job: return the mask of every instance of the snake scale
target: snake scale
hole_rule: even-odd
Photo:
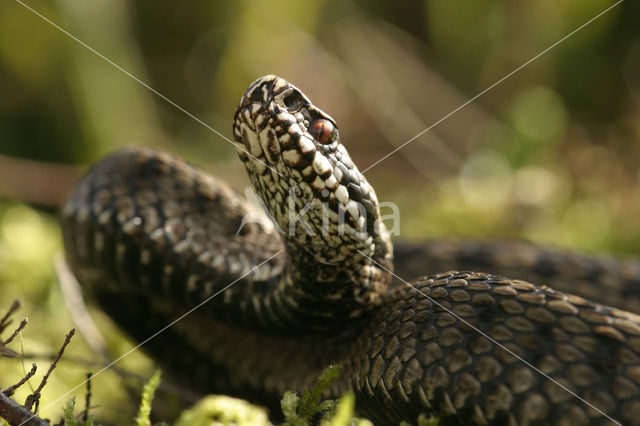
[[[393,424],[400,420],[415,422],[420,413],[439,416],[444,424],[546,424],[563,425],[640,423],[640,318],[637,314],[640,267],[637,262],[583,256],[519,243],[441,242],[396,245],[395,252],[380,216],[375,192],[354,164],[342,144],[336,123],[290,83],[276,76],[265,76],[250,84],[234,115],[233,134],[239,145],[238,154],[276,226],[270,226],[267,215],[213,176],[167,153],[144,147],[127,148],[99,162],[80,180],[62,213],[65,244],[69,263],[85,289],[125,331],[140,343],[199,303],[207,302],[143,346],[166,370],[193,389],[236,395],[273,407],[286,389],[300,390],[311,385],[326,366],[341,363],[343,371],[328,397],[353,389],[359,411],[377,424]],[[447,270],[453,271],[421,277],[407,285],[392,278],[393,265],[399,277],[407,278]],[[595,303],[572,293],[604,299],[612,307]],[[535,285],[521,279],[550,284],[553,288]],[[462,272],[472,269],[494,272]]]

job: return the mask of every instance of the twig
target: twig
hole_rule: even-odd
[[[0,392],[0,417],[6,420],[11,425],[18,426],[16,425],[31,426],[50,426],[49,422],[42,419],[35,415],[30,411],[13,400],[2,392]]]
[[[11,396],[16,389],[21,386],[35,374],[37,369],[37,364],[33,362],[31,370],[25,375],[25,377],[15,384],[2,391],[2,393],[8,396]]]
[[[82,415],[82,422],[86,422],[89,417],[89,412],[91,396],[92,396],[91,391],[91,383],[92,373],[90,372],[88,373],[87,374],[87,378],[86,382],[87,386],[87,392],[85,398],[85,409]]]
[[[21,320],[21,321],[17,328],[16,328],[12,334],[7,340],[3,342],[5,345],[10,343],[22,329],[26,326],[28,322],[28,318],[25,318]]]
[[[187,403],[195,403],[203,396],[185,387],[177,384],[172,384],[169,378],[160,383],[159,390],[176,396],[181,400]],[[89,368],[95,368],[99,369],[104,368],[107,364],[103,362],[98,362],[91,360],[81,358],[66,356],[60,361],[74,363],[85,366]],[[126,370],[117,366],[112,366],[108,368],[123,379],[132,379],[139,382],[144,382],[148,379],[143,375]],[[22,359],[33,360],[44,360],[51,361],[55,360],[56,355],[48,355],[29,353],[24,353],[20,355]],[[131,395],[139,396],[137,390]]]
[[[0,355],[8,357],[16,357],[16,352],[6,347],[15,337],[26,325],[28,321],[27,318],[24,318],[8,339],[4,341],[0,338]],[[20,302],[16,299],[12,304],[7,312],[4,316],[0,321],[0,333],[6,329],[6,328],[12,321],[10,318],[11,314],[17,310],[20,306]]]
[[[73,166],[30,160],[0,155],[0,181],[4,183],[0,189],[0,197],[14,198],[23,202],[40,206],[59,208],[64,203],[70,189],[81,174],[81,168]]]
[[[9,309],[5,315],[0,320],[0,333],[2,333],[6,327],[10,324],[11,320],[9,320],[10,315],[20,307],[20,303],[18,299],[15,299],[12,303]]]
[[[76,278],[73,273],[69,268],[63,256],[58,254],[54,260],[54,264],[55,270],[63,297],[72,317],[74,323],[81,334],[94,352],[104,361],[110,360],[105,339],[103,337],[88,311],[85,304],[80,286]]]
[[[37,412],[40,397],[40,393],[43,388],[46,384],[50,374],[55,368],[58,362],[62,356],[66,347],[75,333],[75,329],[71,329],[67,335],[56,357],[45,374],[36,390],[26,398],[24,406],[30,410],[35,402],[36,406],[35,412]]]
[[[6,343],[2,341],[0,341],[0,355],[11,358],[16,357],[17,353],[11,349],[6,347]]]
[[[42,426],[49,426],[50,422],[39,417],[30,411],[35,401],[37,411],[39,401],[40,393],[53,369],[62,355],[66,346],[69,342],[75,331],[72,329],[66,337],[65,341],[48,371],[35,392],[28,396],[24,407],[9,397],[21,386],[25,383],[36,373],[37,366],[34,362],[30,371],[17,383],[0,392],[0,418],[3,419],[11,425]],[[28,321],[25,317],[20,323],[11,335],[7,340],[0,340],[0,354],[5,355],[15,355],[15,352],[5,347],[14,339],[26,325]],[[0,320],[0,332],[4,331],[11,322],[10,316],[20,307],[20,302],[16,299],[11,305],[8,311]]]

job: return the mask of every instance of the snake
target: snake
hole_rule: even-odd
[[[87,294],[176,380],[192,389],[234,395],[273,408],[286,390],[301,391],[311,386],[327,365],[342,365],[342,373],[325,395],[333,398],[351,390],[355,395],[357,411],[377,424],[415,423],[419,415],[436,416],[443,424],[566,425],[601,424],[640,424],[640,321],[639,310],[640,267],[637,260],[584,255],[519,242],[441,241],[393,244],[381,217],[376,192],[348,155],[335,120],[315,105],[299,89],[284,79],[270,74],[254,81],[242,96],[233,118],[233,138],[259,203],[252,202],[213,175],[165,151],[139,145],[119,150],[94,165],[76,184],[61,214],[67,261]],[[594,302],[601,296],[607,304]]]

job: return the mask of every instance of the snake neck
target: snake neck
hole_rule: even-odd
[[[254,187],[280,231],[287,254],[286,272],[275,298],[299,315],[299,311],[316,313],[317,318],[310,318],[310,324],[317,320],[324,325],[341,324],[345,318],[357,317],[373,309],[382,302],[391,279],[392,249],[389,235],[380,218],[377,198],[371,186],[353,163],[341,142],[337,127],[333,119],[314,105],[295,87],[283,79],[275,76],[265,76],[255,81],[241,99],[234,118],[234,137],[242,146],[237,150]]]
[[[381,303],[386,292],[389,281],[389,271],[392,266],[390,246],[381,238],[368,247],[356,248],[353,254],[338,261],[327,263],[320,261],[315,253],[300,249],[300,245],[285,240],[288,261],[283,279],[286,287],[304,303],[314,302],[314,308],[322,316],[331,317],[336,324],[341,324],[344,319],[357,317],[373,309]]]

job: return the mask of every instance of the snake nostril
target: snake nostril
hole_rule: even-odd
[[[292,111],[297,111],[302,108],[302,106],[304,102],[300,95],[295,92],[293,92],[284,97],[283,102],[286,108]]]
[[[318,119],[310,124],[308,130],[311,135],[321,144],[326,145],[332,143],[335,139],[336,128],[329,120],[323,119]]]

